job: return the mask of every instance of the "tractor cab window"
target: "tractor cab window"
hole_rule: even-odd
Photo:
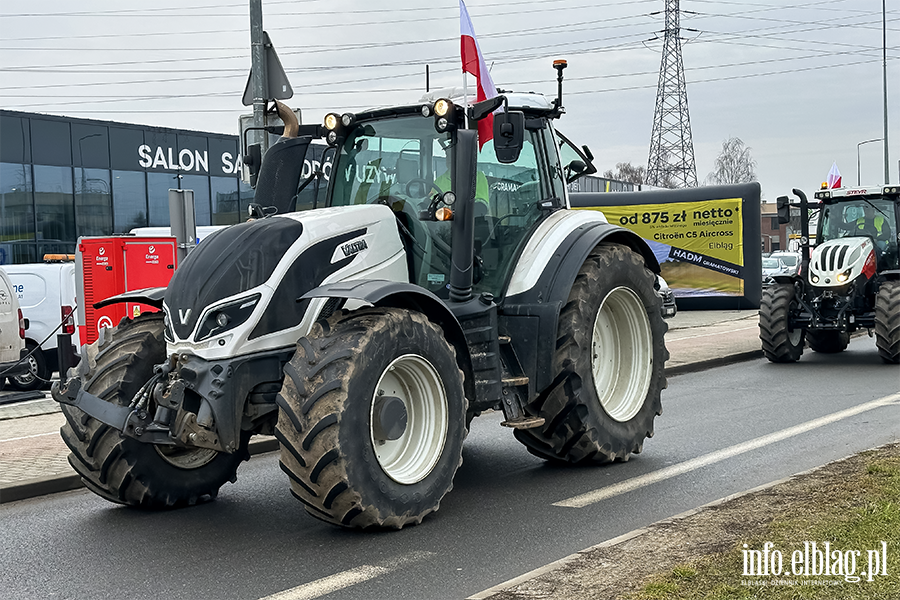
[[[331,173],[331,206],[342,206],[379,203],[390,207],[396,215],[401,236],[406,247],[411,281],[442,296],[446,296],[450,269],[450,222],[422,222],[418,216],[436,193],[450,190],[448,155],[451,141],[449,133],[436,133],[432,119],[413,116],[363,122],[354,128],[339,147]]]
[[[503,164],[497,160],[492,141],[488,141],[482,148],[478,157],[479,180],[476,184],[475,237],[476,272],[475,293],[487,292],[497,296],[501,295],[522,245],[535,224],[542,216],[538,203],[550,195],[546,180],[541,177],[539,133],[527,129],[523,147],[517,161],[511,164]]]
[[[879,268],[898,268],[898,240],[895,228],[896,224],[895,203],[887,199],[876,198],[867,201],[862,199],[828,205],[823,208],[820,242],[846,237],[859,236],[867,236],[873,238],[879,254]]]

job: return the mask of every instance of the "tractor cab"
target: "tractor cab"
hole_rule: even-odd
[[[445,97],[420,104],[339,115],[332,113],[325,117],[326,139],[335,152],[326,203],[330,206],[384,204],[394,211],[408,257],[410,281],[443,298],[448,298],[452,255],[452,222],[462,214],[457,199],[462,199],[464,186],[455,167],[468,159],[461,154],[469,151],[457,142],[457,132],[464,127],[464,106]],[[522,117],[517,124],[496,126],[494,137],[475,148],[475,169],[473,251],[473,293],[503,297],[517,257],[534,228],[556,210],[567,207],[566,182],[551,122],[555,114],[553,104],[538,95],[508,96],[506,101]],[[579,157],[574,168],[580,173],[588,172],[589,161],[576,148]],[[507,138],[517,137],[510,153]],[[503,148],[494,144],[500,138]]]

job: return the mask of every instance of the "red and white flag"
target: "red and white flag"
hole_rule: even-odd
[[[471,20],[463,0],[460,1],[461,58],[462,60],[462,72],[473,74],[476,78],[477,84],[476,103],[497,96],[497,92],[479,47]],[[479,149],[493,137],[493,113],[478,122]]]
[[[834,162],[828,174],[827,179],[827,184],[830,189],[841,188],[841,175],[835,162]]]

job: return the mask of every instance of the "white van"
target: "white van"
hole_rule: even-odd
[[[25,324],[19,304],[11,282],[5,271],[0,266],[0,391],[4,388],[7,377],[11,377],[25,373],[28,367],[25,360],[21,360],[26,353],[24,335]]]
[[[4,266],[11,281],[24,316],[30,322],[25,338],[27,351],[36,350],[28,360],[29,372],[9,379],[9,387],[21,390],[31,390],[49,387],[49,381],[53,373],[58,370],[57,333],[72,333],[72,342],[76,349],[80,348],[73,312],[76,305],[75,265],[73,261],[9,265]]]

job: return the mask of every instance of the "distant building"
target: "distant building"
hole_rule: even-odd
[[[789,249],[789,224],[780,224],[778,220],[776,204],[763,202],[760,206],[761,231],[761,253],[768,253]]]
[[[0,264],[38,262],[45,253],[74,253],[77,237],[125,233],[138,226],[169,226],[168,191],[171,187],[194,190],[196,225],[237,224],[253,196],[253,190],[241,181],[238,136],[0,110]]]

